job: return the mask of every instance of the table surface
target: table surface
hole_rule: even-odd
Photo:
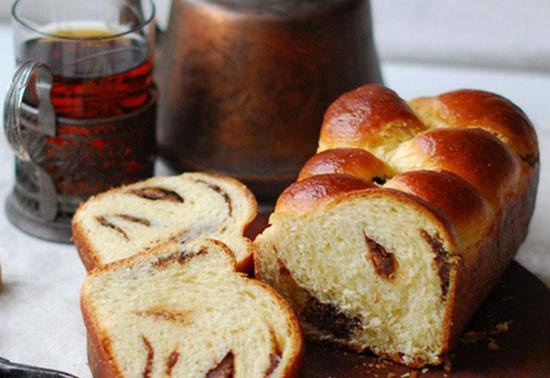
[[[91,377],[86,363],[85,340],[85,329],[81,319],[79,307],[79,290],[85,271],[73,246],[51,243],[32,238],[13,227],[1,212],[0,219],[0,259],[4,284],[0,292],[0,356],[17,362],[26,363],[64,370],[83,377]],[[550,150],[550,73],[543,73],[473,69],[387,62],[383,64],[385,82],[405,98],[434,94],[460,87],[478,88],[497,92],[509,98],[525,110],[536,126],[542,155],[542,166],[536,211],[532,221],[529,235],[517,255],[517,260],[550,287],[550,255],[546,252],[550,245],[550,233],[547,228],[550,221],[550,181],[549,156],[546,152]],[[0,101],[3,96],[13,70],[12,36],[8,26],[0,24]],[[2,133],[0,133],[0,202],[4,203],[13,183],[13,159]]]

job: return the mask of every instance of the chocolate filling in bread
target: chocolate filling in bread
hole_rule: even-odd
[[[143,225],[147,227],[150,227],[151,225],[150,221],[146,219],[137,217],[131,215],[125,214],[115,214],[114,216],[125,220],[130,222],[137,223]]]
[[[337,338],[342,339],[346,339],[357,330],[362,328],[362,323],[361,319],[357,317],[351,318],[346,315],[333,305],[320,302],[319,300],[311,295],[300,312],[301,317],[307,322],[315,326],[321,330],[327,330]]]
[[[275,331],[270,327],[270,332],[273,352],[269,355],[270,360],[270,364],[264,373],[264,377],[267,378],[274,372],[280,363],[282,359],[282,349],[279,344],[277,340],[275,335]]]
[[[158,268],[162,268],[168,266],[172,261],[176,260],[178,255],[176,254],[173,254],[161,257],[152,263],[152,267],[156,269]]]
[[[178,203],[183,203],[184,199],[174,191],[156,187],[152,187],[148,188],[144,188],[131,190],[130,193],[146,199],[153,200],[161,200],[173,202]]]
[[[234,356],[231,350],[218,365],[207,373],[206,378],[232,378],[234,370]]]
[[[228,216],[232,218],[233,209],[233,205],[230,197],[228,193],[225,191],[219,186],[215,184],[210,183],[203,180],[196,179],[195,181],[204,185],[217,193],[222,196],[228,207]]]
[[[438,268],[438,274],[441,280],[442,300],[443,302],[445,300],[448,292],[451,266],[448,260],[448,253],[443,246],[441,239],[438,235],[433,236],[429,234],[426,230],[422,229],[420,233],[422,237],[430,246],[434,254],[434,260]]]
[[[181,251],[178,256],[177,260],[179,264],[184,264],[192,258],[206,253],[209,251],[205,248],[201,248],[198,252],[192,252],[185,250]]]
[[[153,370],[154,352],[154,350],[150,342],[146,337],[142,335],[142,340],[147,351],[146,361],[143,373],[143,378],[150,378]]]
[[[152,317],[156,319],[165,321],[182,323],[183,324],[188,324],[188,314],[179,312],[171,311],[163,309],[150,309],[143,311],[135,311],[135,315],[143,317]]]
[[[393,253],[389,252],[381,245],[372,239],[368,237],[365,232],[364,236],[367,246],[367,252],[366,256],[373,266],[376,274],[381,277],[385,279],[392,279],[395,273],[397,264],[395,257]]]
[[[111,222],[107,217],[112,217],[121,219],[130,222],[142,225],[146,227],[150,227],[151,225],[150,221],[146,219],[137,217],[131,215],[125,214],[114,214],[112,215],[98,216],[95,218],[102,226],[107,227],[115,231],[124,237],[125,240],[129,241],[130,239],[127,233],[119,226]]]
[[[146,337],[142,335],[142,340],[145,347],[147,353],[144,370],[143,371],[143,378],[151,378],[152,376],[154,360],[154,356],[155,352],[150,342]],[[168,377],[172,376],[172,371],[178,360],[180,356],[179,352],[175,349],[169,356],[166,361],[166,365],[165,372]]]
[[[129,242],[129,238],[126,232],[118,226],[114,224],[107,220],[105,216],[98,216],[94,219],[96,219],[98,223],[105,227],[111,228],[112,229],[117,232],[121,235]]]
[[[166,367],[165,371],[167,376],[171,376],[172,375],[172,371],[174,367],[177,363],[180,355],[178,351],[174,350],[170,355],[166,361]]]

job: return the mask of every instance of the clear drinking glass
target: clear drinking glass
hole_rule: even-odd
[[[152,73],[155,42],[154,5],[149,1],[97,0],[90,1],[46,0],[17,0],[13,7],[16,62],[36,61],[45,63],[53,72],[53,83],[51,99],[58,117],[86,119],[111,117],[129,113],[147,103],[150,99],[153,82]],[[32,98],[26,98],[32,104]]]
[[[153,66],[155,46],[155,9],[151,0],[16,0],[12,9],[16,58],[19,67],[13,78],[4,107],[4,125],[7,138],[16,155],[16,185],[7,205],[8,216],[14,223],[27,231],[49,239],[67,239],[68,223],[78,203],[87,197],[112,187],[141,180],[153,175],[157,91],[153,78]],[[62,237],[49,231],[53,223],[65,230]]]

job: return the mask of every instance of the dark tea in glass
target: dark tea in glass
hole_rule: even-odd
[[[13,7],[16,58],[19,66],[8,94],[5,107],[8,121],[5,125],[8,140],[16,153],[16,184],[8,203],[8,215],[14,223],[29,232],[49,239],[64,240],[69,237],[49,233],[52,223],[61,224],[69,236],[68,223],[78,204],[90,196],[117,186],[138,181],[152,176],[155,152],[155,124],[158,93],[153,79],[155,39],[154,6],[151,0],[102,0],[86,1],[64,0],[17,0]],[[53,109],[52,127],[45,125],[43,109]],[[44,96],[46,86],[48,95]]]
[[[95,28],[75,25],[71,28],[54,25],[51,35],[28,40],[22,46],[21,56],[27,60],[34,60],[47,63],[53,72],[53,83],[51,97],[57,116],[82,119],[106,118],[124,115],[142,107],[151,99],[151,91],[154,85],[152,76],[153,66],[153,59],[148,42],[140,33],[129,33],[117,38],[110,38],[111,35],[116,35],[117,31],[99,27]],[[30,98],[28,102],[36,102]]]

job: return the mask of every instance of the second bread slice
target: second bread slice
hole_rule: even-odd
[[[157,247],[149,253],[112,264],[103,269],[94,270],[83,283],[81,302],[83,315],[88,332],[88,353],[89,363],[95,378],[119,377],[124,378],[138,377],[159,378],[171,377],[188,378],[200,377],[269,378],[288,378],[297,376],[303,345],[298,323],[288,304],[271,287],[235,271],[235,260],[232,252],[221,242],[208,239],[199,239],[181,246],[171,243]]]
[[[253,248],[250,240],[243,236],[245,229],[257,215],[257,204],[251,192],[237,180],[216,175],[201,173],[187,173],[178,176],[168,177],[157,177],[138,183],[114,189],[91,198],[80,206],[72,220],[73,239],[82,260],[88,270],[104,266],[118,260],[124,259],[171,240],[186,242],[202,237],[208,237],[221,240],[235,252],[238,270],[246,270],[250,267]]]

